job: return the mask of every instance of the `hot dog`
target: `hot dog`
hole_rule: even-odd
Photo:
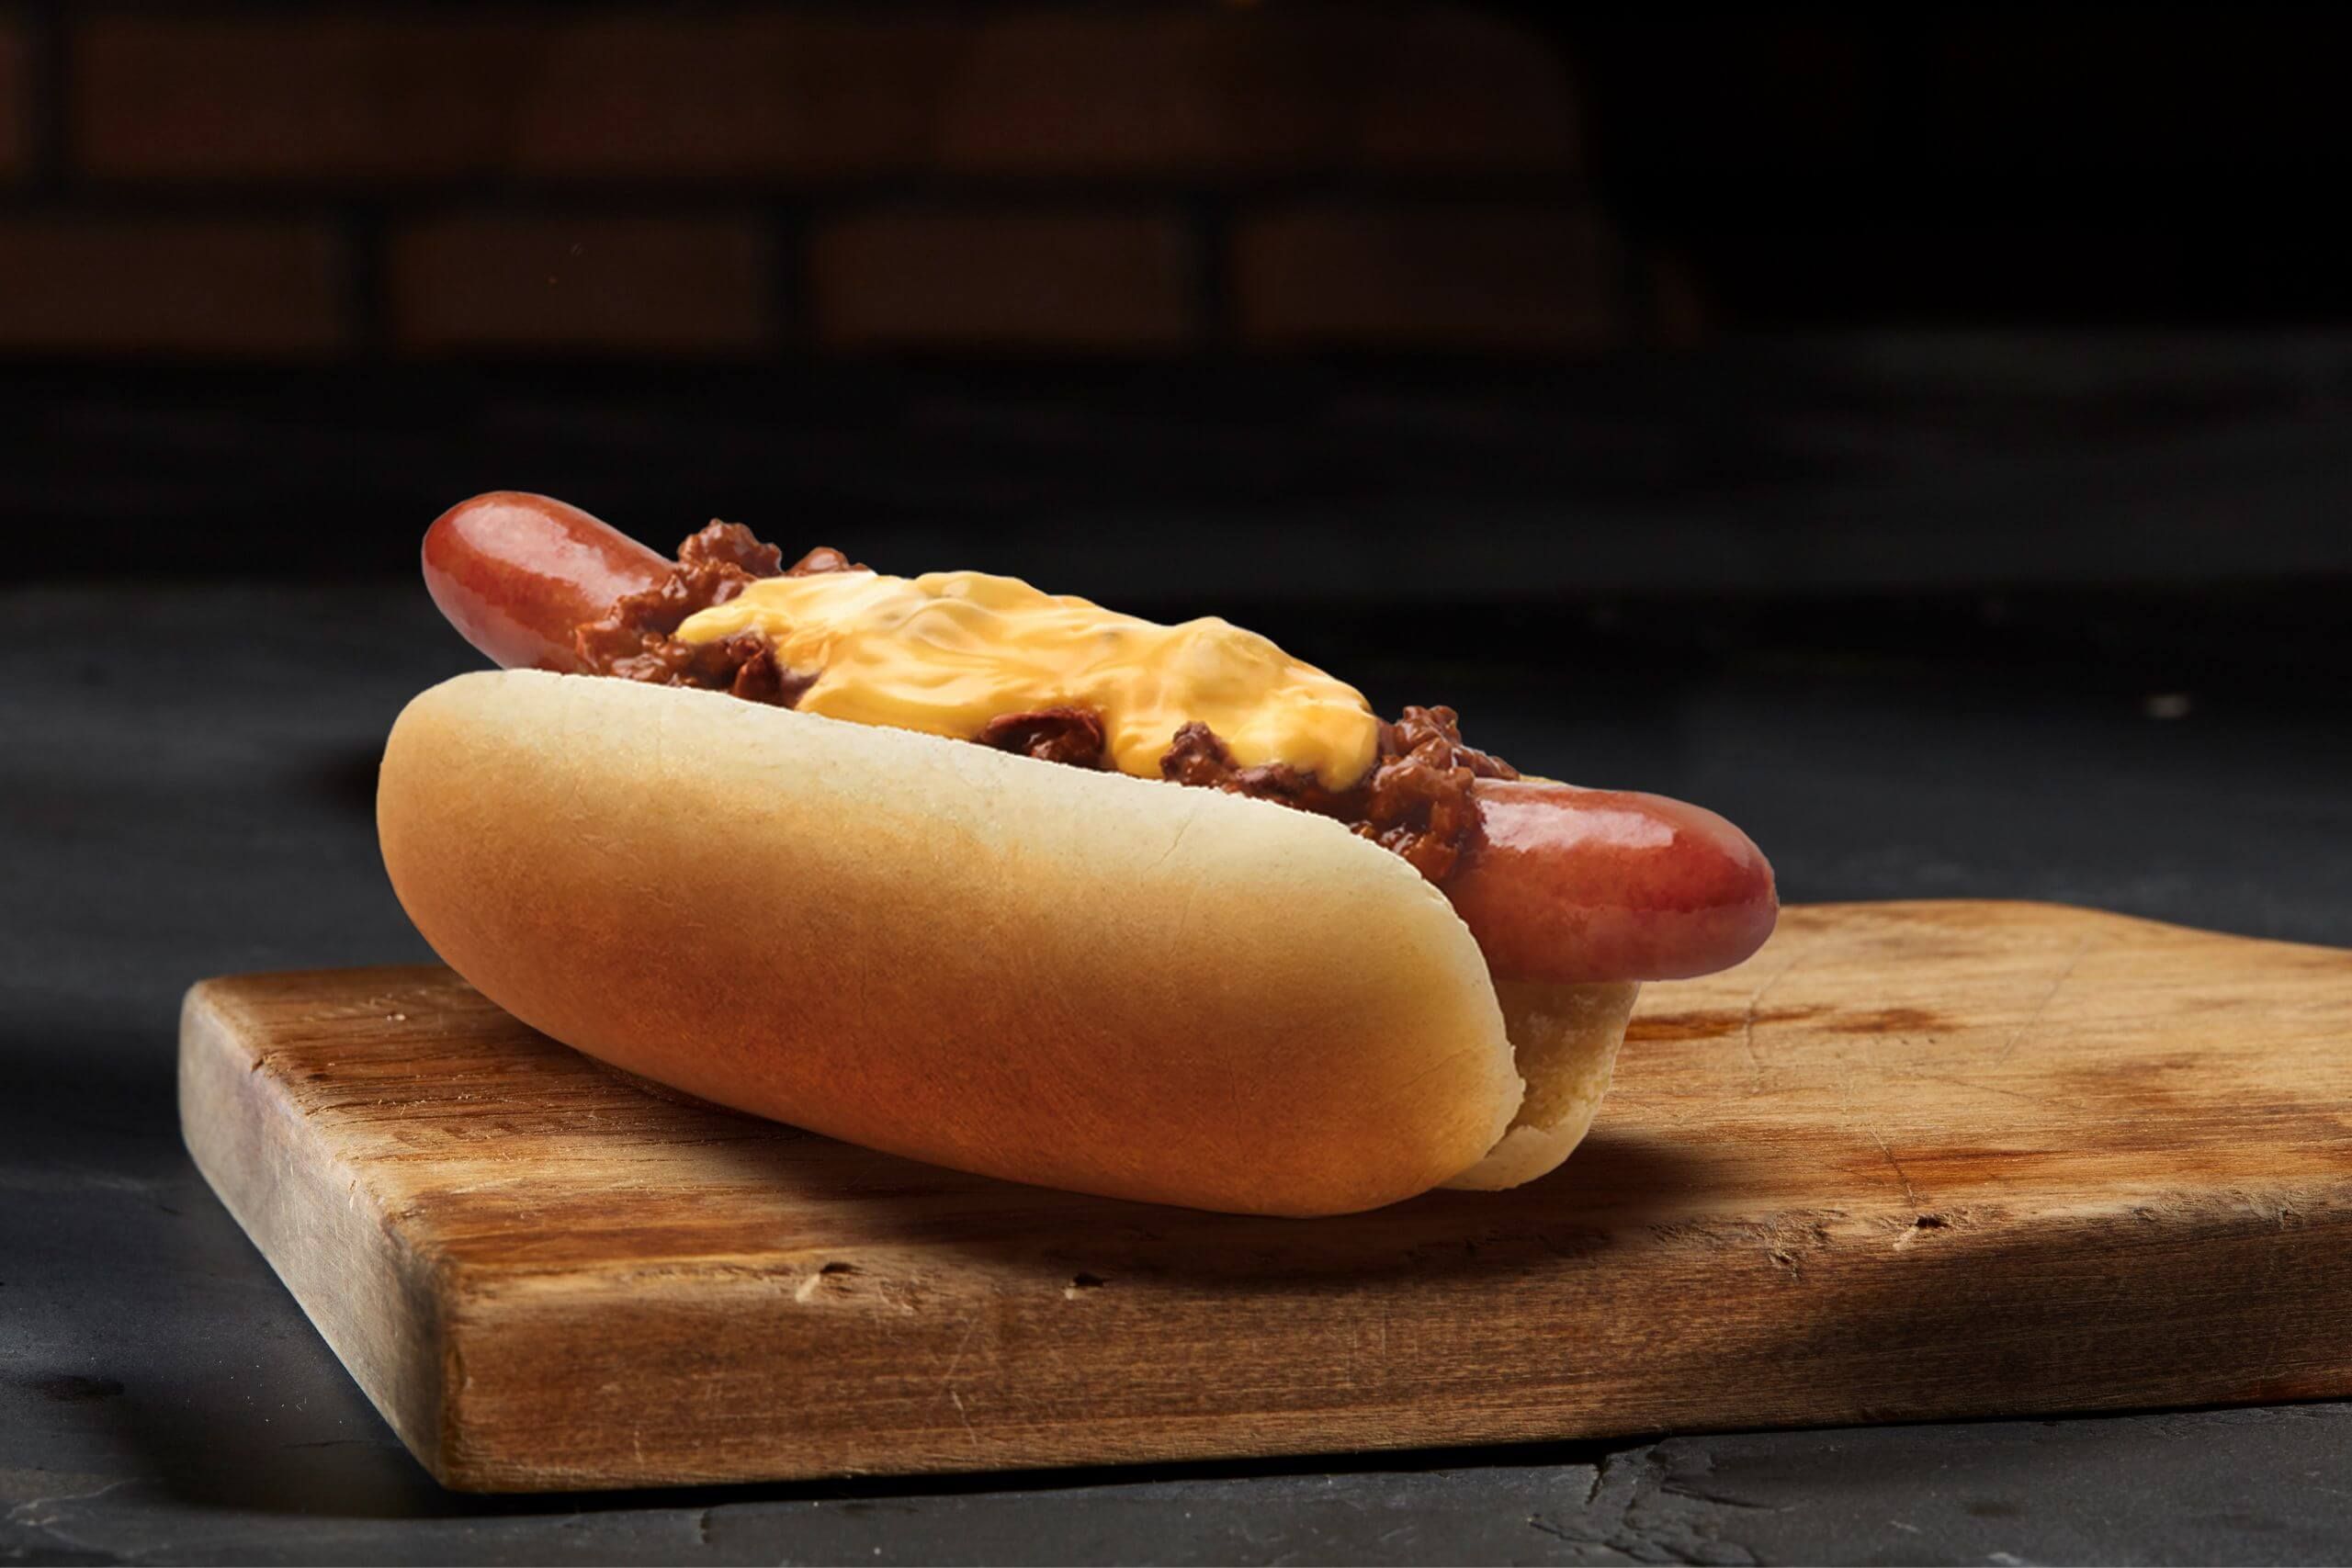
[[[1689,977],[1730,966],[1752,953],[1771,931],[1778,907],[1770,866],[1750,839],[1714,812],[1665,797],[1510,779],[1477,779],[1470,787],[1480,818],[1479,851],[1441,883],[1500,978],[1563,983]],[[495,491],[452,507],[428,529],[422,554],[427,589],[455,628],[502,666],[579,671],[578,630],[624,596],[653,592],[676,564],[582,511],[543,496]]]
[[[1769,935],[1777,908],[1769,863],[1731,823],[1680,801],[1535,781],[1463,744],[1449,709],[1414,709],[1385,725],[1352,690],[1222,621],[1163,628],[978,573],[888,579],[818,550],[792,569],[740,528],[714,524],[672,562],[577,509],[537,496],[495,491],[445,513],[423,546],[427,589],[458,631],[512,674],[462,677],[419,698],[393,732],[379,816],[394,886],[430,942],[491,998],[560,1040],[687,1092],[941,1164],[1109,1194],[1254,1212],[1314,1214],[1372,1206],[1436,1185],[1509,1186],[1557,1165],[1589,1124],[1640,980],[1701,974],[1742,960]],[[680,890],[719,887],[727,915]],[[678,916],[648,938],[647,907]]]

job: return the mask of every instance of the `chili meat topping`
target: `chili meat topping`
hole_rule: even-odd
[[[1182,728],[1160,766],[1163,776],[1178,784],[1222,789],[1336,818],[1355,832],[1402,856],[1431,882],[1442,882],[1478,840],[1480,816],[1471,790],[1476,778],[1515,779],[1521,775],[1510,763],[1462,742],[1457,715],[1449,707],[1407,706],[1397,722],[1381,724],[1375,764],[1364,780],[1343,791],[1329,791],[1309,775],[1282,764],[1238,767],[1223,741],[1202,724]]]
[[[1240,767],[1220,737],[1197,721],[1180,728],[1160,763],[1161,776],[1179,784],[1216,788],[1329,817],[1406,860],[1430,881],[1442,883],[1478,843],[1480,816],[1472,791],[1475,779],[1520,777],[1511,764],[1464,743],[1452,708],[1407,706],[1398,721],[1380,725],[1375,761],[1364,779],[1345,790],[1330,791],[1307,773],[1279,763]],[[713,522],[681,546],[678,567],[656,588],[619,599],[604,615],[575,629],[575,651],[587,671],[661,684],[718,690],[752,701],[793,707],[821,672],[779,669],[768,640],[752,631],[706,643],[683,642],[673,635],[689,615],[733,599],[758,578],[865,570],[836,550],[820,547],[786,570],[778,548],[760,542],[744,525]],[[1053,762],[1098,770],[1108,767],[1102,716],[1089,707],[1059,706],[997,716],[975,738],[978,743]]]
[[[1090,707],[1058,706],[1024,713],[1007,715],[992,719],[976,739],[978,743],[1040,760],[1097,770],[1109,768],[1102,716]]]
[[[865,570],[831,547],[814,548],[788,570],[783,567],[780,549],[759,541],[746,525],[714,521],[681,545],[678,566],[655,588],[620,598],[598,619],[575,629],[574,651],[586,671],[659,684],[720,690],[753,701],[790,707],[816,679],[816,673],[780,670],[765,639],[749,632],[706,644],[676,639],[676,629],[693,614],[736,598],[747,584],[758,579]]]

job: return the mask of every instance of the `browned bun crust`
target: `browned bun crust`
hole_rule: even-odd
[[[1307,1216],[1372,1208],[1446,1182],[1509,1186],[1564,1158],[1598,1102],[1634,987],[1544,987],[1515,998],[1510,1029],[1476,945],[1444,897],[1403,862],[1324,818],[1227,795],[1059,766],[933,737],[837,722],[703,692],[511,671],[460,676],[416,697],[396,723],[381,770],[378,825],[398,897],[435,951],[487,996],[533,1027],[610,1064],[695,1096],[885,1150],[1010,1179],[1204,1208]],[[1538,1080],[1528,1095],[1514,1066],[1514,1039]],[[1523,1100],[1542,1131],[1511,1125]]]

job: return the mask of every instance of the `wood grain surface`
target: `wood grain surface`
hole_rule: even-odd
[[[1439,1193],[1365,1216],[1307,1222],[1233,1218],[1096,1200],[965,1177],[645,1093],[512,1021],[444,969],[397,968],[224,977],[188,994],[180,1059],[183,1129],[199,1167],[419,1460],[449,1486],[503,1491],[1369,1450],[1445,1443],[2342,1396],[2352,1379],[2352,952],[2247,941],[2055,906],[1959,901],[1792,908],[1768,948],[1736,972],[1646,991],[1600,1124],[1560,1174],[1506,1195]]]

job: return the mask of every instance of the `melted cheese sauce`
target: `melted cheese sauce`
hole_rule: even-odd
[[[1213,616],[1169,626],[1117,614],[1074,596],[1048,595],[1018,579],[953,570],[908,579],[860,571],[763,579],[734,600],[691,615],[675,635],[684,641],[710,641],[748,630],[765,635],[788,670],[822,671],[796,706],[828,716],[970,739],[999,716],[1056,706],[1085,706],[1102,714],[1108,755],[1122,773],[1154,778],[1178,728],[1193,720],[1208,725],[1244,766],[1278,762],[1312,773],[1329,788],[1346,789],[1370,771],[1377,747],[1377,720],[1356,690],[1289,656],[1269,639]]]

